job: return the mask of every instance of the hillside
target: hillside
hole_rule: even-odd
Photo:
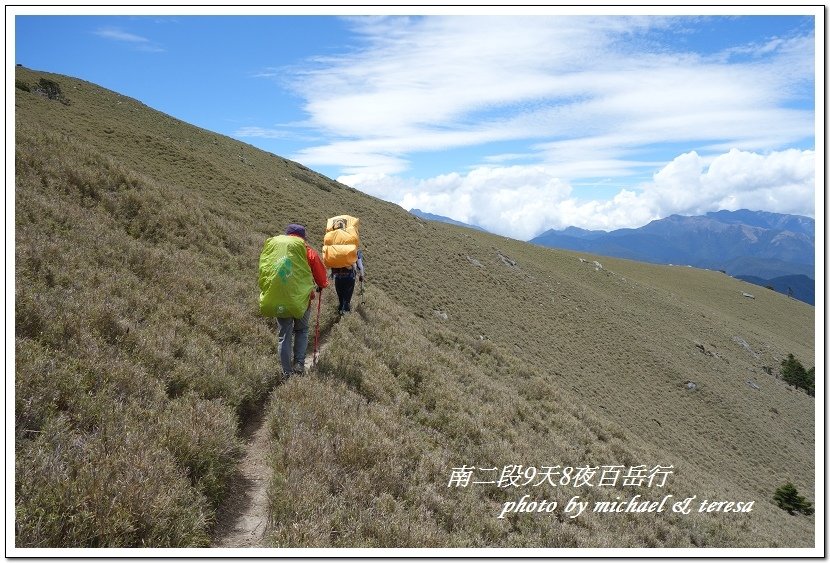
[[[716,272],[611,259],[552,249],[420,218],[273,154],[193,126],[85,81],[18,68],[15,104],[15,539],[17,547],[206,546],[241,450],[240,423],[267,401],[273,440],[268,543],[277,547],[814,547],[816,516],[790,516],[772,502],[774,490],[788,481],[823,510],[815,496],[815,400],[777,378],[780,362],[791,352],[809,367],[815,365],[815,308]],[[360,217],[367,274],[366,305],[338,324],[334,291],[325,290],[321,330],[328,342],[316,373],[277,386],[276,330],[257,313],[256,263],[264,240],[294,221],[307,225],[311,244],[320,249],[326,218],[343,212]],[[571,519],[562,509],[574,495],[593,502],[640,497],[755,502],[751,513],[586,513]],[[555,466],[593,469],[598,475],[670,467],[665,487],[592,481],[580,485],[538,475]],[[449,486],[455,469],[476,468],[476,480],[514,471],[513,485]],[[562,504],[555,513],[499,513],[523,496]],[[68,103],[36,93],[40,78],[56,82]]]
[[[769,288],[782,294],[787,295],[811,305],[815,305],[815,281],[808,277],[801,274],[796,276],[783,276],[766,279],[753,276],[735,276],[739,279],[769,289]]]

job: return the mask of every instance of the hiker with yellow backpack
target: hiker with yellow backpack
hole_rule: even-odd
[[[339,302],[338,312],[341,316],[351,312],[351,301],[354,291],[356,278],[363,282],[365,274],[358,230],[359,219],[348,215],[341,215],[328,219],[323,247],[323,262],[331,271],[330,277],[334,280]]]
[[[311,303],[315,297],[315,289],[318,294],[328,285],[325,267],[318,254],[307,242],[305,227],[298,224],[289,224],[284,235],[277,235],[266,240],[259,261],[260,312],[267,317],[276,317],[279,328],[279,352],[282,371],[286,379],[293,374],[304,373]]]

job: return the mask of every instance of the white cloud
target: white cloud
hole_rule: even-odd
[[[812,85],[814,70],[814,36],[756,37],[753,43],[727,45],[717,53],[678,48],[696,41],[675,42],[676,33],[696,19],[652,17],[464,17],[382,18],[351,18],[360,43],[341,55],[317,58],[301,71],[294,71],[293,89],[304,101],[308,118],[302,123],[325,140],[295,152],[291,157],[309,166],[336,166],[341,170],[340,181],[400,205],[452,217],[517,239],[528,239],[549,228],[579,227],[604,230],[639,226],[672,213],[695,214],[722,209],[746,208],[814,215],[816,153],[801,148],[812,146],[815,132]],[[431,161],[432,154],[446,174],[425,173],[413,166]]]
[[[486,167],[477,168],[464,175],[453,173],[419,181],[407,181],[401,178],[382,175],[361,175],[342,177],[337,180],[376,195],[383,194],[388,200],[390,193],[396,202],[406,209],[416,208],[449,216],[462,221],[479,225],[489,230],[521,238],[528,238],[545,229],[545,225],[550,216],[544,209],[564,200],[570,195],[571,187],[541,167],[515,166],[506,168]]]
[[[102,28],[94,33],[98,36],[113,40],[134,43],[148,43],[149,39],[130,33],[129,33],[117,28]]]
[[[98,29],[94,34],[107,39],[132,44],[136,49],[149,52],[162,52],[164,49],[147,38],[131,33],[125,31],[119,28],[110,27]]]
[[[346,165],[345,173],[401,173],[410,166],[409,155],[509,141],[526,142],[519,152],[532,154],[536,163],[569,167],[577,180],[577,174],[623,176],[642,166],[631,154],[664,142],[686,143],[688,150],[739,148],[759,151],[780,150],[814,135],[812,111],[783,108],[813,76],[812,37],[773,38],[760,44],[734,47],[711,55],[666,50],[665,45],[644,49],[650,30],[667,30],[684,24],[682,19],[655,17],[458,17],[351,19],[364,43],[362,47],[341,56],[316,59],[315,67],[296,74],[294,89],[305,99],[309,125],[332,140],[299,152],[292,157],[308,165]],[[503,150],[491,156],[483,153],[478,162],[492,162]],[[593,163],[606,164],[592,171]]]
[[[232,134],[237,137],[244,138],[250,137],[255,138],[282,139],[291,135],[292,134],[283,129],[272,129],[254,126],[249,126],[245,127],[241,127]]]
[[[646,210],[656,218],[672,214],[693,215],[720,210],[750,209],[810,216],[814,215],[816,191],[815,179],[816,155],[814,151],[792,149],[764,154],[733,149],[714,158],[703,158],[695,152],[680,155],[654,175],[652,180],[644,184],[634,198],[628,200],[623,207],[632,210],[638,208]]]
[[[263,69],[263,70],[252,75],[253,78],[278,78],[282,76],[283,72],[281,69],[268,67],[270,68]]]
[[[397,176],[360,174],[340,177],[339,181],[399,204],[406,209],[415,208],[481,226],[493,232],[521,240],[527,240],[550,228],[560,229],[571,225],[589,229],[609,230],[626,227],[639,227],[651,221],[674,213],[691,215],[724,209],[734,210],[743,208],[813,216],[815,194],[815,155],[813,151],[789,150],[764,154],[733,150],[708,160],[693,152],[680,155],[653,175],[652,180],[634,189],[620,189],[612,199],[583,201],[575,197],[571,186],[556,175],[553,168],[540,166],[481,167],[464,174],[452,173],[424,180],[407,180]]]
[[[705,172],[699,172],[699,186],[680,186],[675,183],[683,178],[676,176],[670,180],[656,175],[653,189],[649,188],[646,193],[653,191],[660,196],[661,204],[679,213],[697,213],[721,209],[733,209],[747,208],[813,216],[816,190],[815,181],[815,153],[811,151],[790,150],[763,155],[733,150],[712,160]],[[689,155],[692,161],[697,157],[697,166],[692,166],[682,175],[691,181],[702,168],[699,156]],[[699,194],[690,202],[685,198],[676,198],[680,191],[689,191],[699,187]]]
[[[388,154],[384,151],[367,149],[372,143],[368,140],[358,142],[346,142],[334,143],[325,147],[311,147],[301,151],[301,158],[294,158],[309,166],[316,164],[326,164],[338,166],[345,172],[351,174],[365,174],[365,170],[370,170],[369,176],[392,174],[405,170],[407,165],[402,158]]]

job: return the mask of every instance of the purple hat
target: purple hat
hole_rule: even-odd
[[[289,224],[286,229],[285,234],[288,235],[296,235],[306,240],[306,234],[305,227],[301,225],[297,224]]]

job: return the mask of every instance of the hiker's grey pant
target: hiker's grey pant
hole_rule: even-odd
[[[293,373],[293,369],[292,365],[304,366],[305,359],[308,340],[308,327],[311,309],[310,304],[304,315],[300,319],[290,318],[278,318],[279,336],[279,351],[281,366],[284,374],[288,375]],[[292,362],[292,353],[293,355],[293,365]]]

